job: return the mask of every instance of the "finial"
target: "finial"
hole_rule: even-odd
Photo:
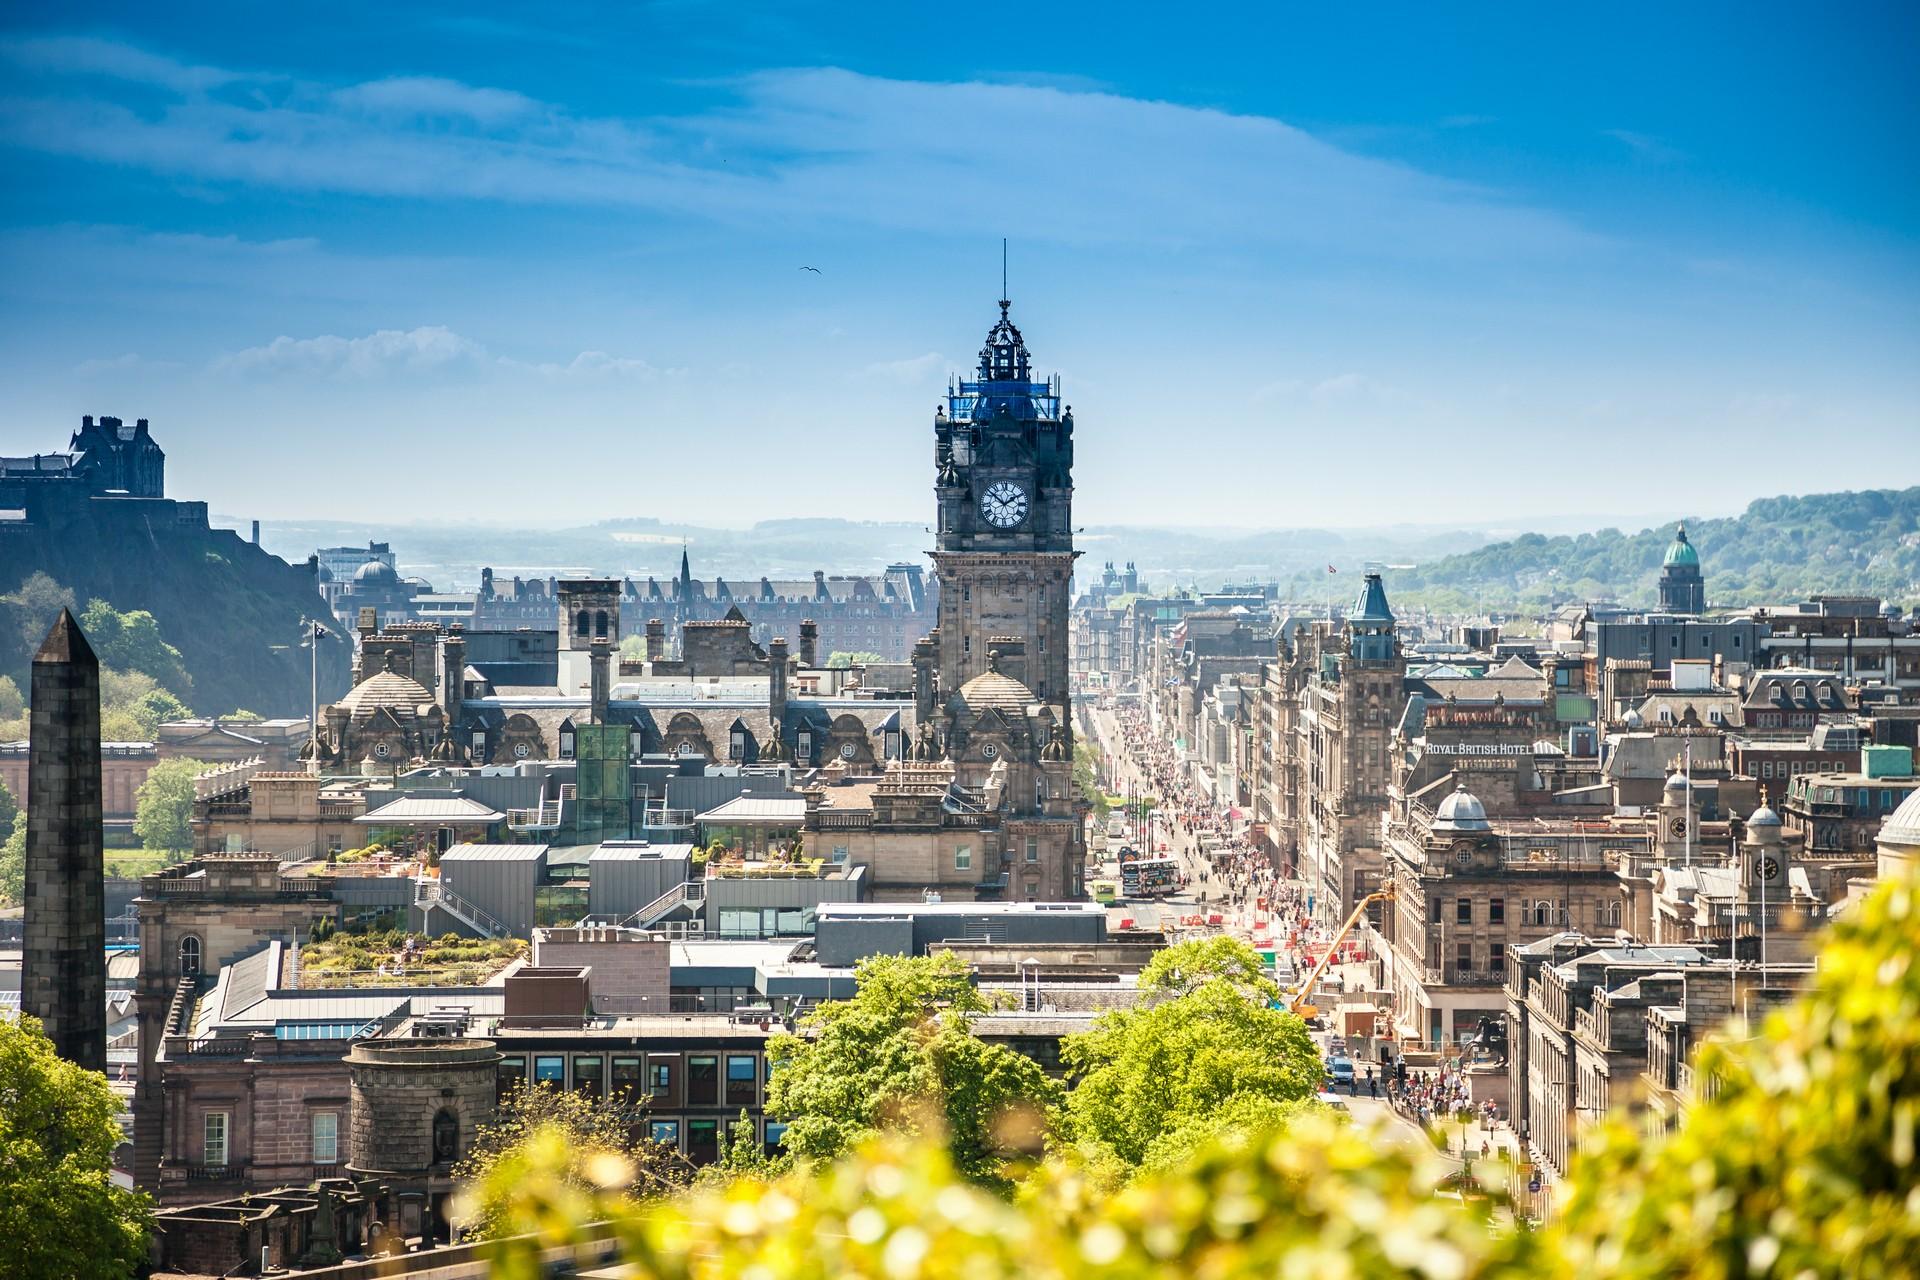
[[[990,672],[998,672],[1003,655],[1000,647],[994,646],[989,649],[988,656],[988,668]]]

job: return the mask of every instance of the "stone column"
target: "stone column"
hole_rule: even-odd
[[[32,662],[25,882],[25,928],[22,1011],[40,1019],[58,1054],[88,1070],[106,1071],[104,857],[98,661],[70,612],[64,609]]]

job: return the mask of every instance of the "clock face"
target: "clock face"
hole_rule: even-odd
[[[1028,496],[1022,487],[1010,481],[1000,481],[989,486],[982,496],[980,504],[982,515],[989,524],[999,528],[1013,528],[1026,518],[1029,507]]]
[[[1762,880],[1769,881],[1776,880],[1779,876],[1781,868],[1777,859],[1771,856],[1767,856],[1760,859],[1757,867],[1759,876]]]
[[[1671,821],[1670,828],[1673,835],[1677,838],[1686,836],[1688,829],[1688,820],[1684,817],[1676,817]]]

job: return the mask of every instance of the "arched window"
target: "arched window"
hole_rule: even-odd
[[[575,620],[575,634],[583,636],[588,634],[590,623],[588,610],[581,609],[577,614]]]
[[[434,1159],[436,1163],[450,1162],[457,1157],[459,1144],[459,1120],[452,1110],[442,1109],[434,1116],[432,1132]]]
[[[202,963],[202,943],[197,937],[189,935],[181,939],[179,946],[179,963],[182,976],[195,976],[201,973]]]
[[[607,611],[601,610],[595,613],[595,636],[603,638],[609,635],[609,617]]]

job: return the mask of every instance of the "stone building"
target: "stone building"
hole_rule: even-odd
[[[1643,1009],[1646,1003],[1636,986],[1641,980],[1686,967],[1706,966],[1708,955],[1696,947],[1653,947],[1566,931],[1510,948],[1504,994],[1510,1057],[1512,1123],[1532,1154],[1558,1176],[1564,1176],[1578,1141],[1579,1127],[1615,1099],[1627,1101],[1648,1054],[1644,1023],[1637,1040],[1625,1019],[1619,1028],[1598,1021],[1607,994]],[[1613,1063],[1606,1060],[1610,1051],[1620,1055]]]
[[[312,732],[306,716],[249,721],[213,717],[164,722],[156,730],[155,750],[159,759],[187,758],[213,764],[259,761],[271,770],[295,768]]]
[[[1295,669],[1287,681],[1297,688],[1294,761],[1299,774],[1298,834],[1299,874],[1314,887],[1316,915],[1337,922],[1362,898],[1378,889],[1384,867],[1381,821],[1387,810],[1392,779],[1391,737],[1404,712],[1406,668],[1380,574],[1368,573],[1354,609],[1341,629],[1319,623],[1280,658]],[[1376,930],[1382,918],[1376,903],[1367,914]]]
[[[1512,1121],[1531,1153],[1556,1176],[1563,1176],[1586,1131],[1610,1114],[1638,1111],[1652,1103],[1656,1109],[1650,1123],[1665,1126],[1677,1112],[1676,1094],[1685,1087],[1690,1049],[1735,1014],[1754,1022],[1790,995],[1811,973],[1811,965],[1734,963],[1695,946],[1650,946],[1569,931],[1512,948],[1505,996],[1513,1091]]]
[[[926,632],[936,590],[917,564],[895,563],[876,574],[833,574],[819,569],[806,579],[698,579],[693,576],[688,555],[683,551],[679,574],[664,582],[654,578],[616,580],[619,616],[624,634],[637,635],[648,621],[659,620],[663,639],[677,642],[687,624],[720,620],[735,609],[747,620],[753,641],[763,646],[777,636],[796,637],[803,621],[813,625],[821,665],[835,652],[876,653],[889,662],[904,661],[915,639]],[[514,580],[498,584],[490,567],[484,570],[470,619],[476,628],[556,625],[560,578]]]
[[[135,999],[139,1028],[140,1063],[134,1102],[136,1183],[176,1202],[206,1192],[189,1184],[233,1182],[231,1153],[243,1136],[234,1129],[235,1108],[218,1104],[236,1098],[234,1083],[217,1086],[204,1097],[169,1082],[171,1060],[204,1051],[192,1031],[192,1015],[200,995],[214,985],[225,966],[287,940],[304,937],[315,919],[337,917],[338,907],[318,881],[285,879],[274,854],[210,855],[141,879],[141,893],[133,905],[139,921],[141,965]],[[290,1179],[269,1175],[266,1185],[280,1185]]]
[[[137,793],[154,764],[161,758],[153,742],[138,741],[100,743],[102,821],[106,828],[130,835],[137,802]],[[0,782],[23,806],[29,793],[30,738],[0,743]]]
[[[1498,1020],[1504,1011],[1509,947],[1576,927],[1600,933],[1629,926],[1627,895],[1615,871],[1646,843],[1638,824],[1529,818],[1494,820],[1477,796],[1457,784],[1431,808],[1417,796],[1396,807],[1387,832],[1388,865],[1396,896],[1380,930],[1386,973],[1402,1037],[1432,1048],[1456,1043],[1472,1034],[1483,1017]]]
[[[1687,538],[1685,524],[1677,525],[1674,540],[1665,555],[1658,585],[1660,613],[1679,615],[1699,615],[1705,612],[1704,584],[1699,554]]]
[[[0,457],[0,479],[69,484],[90,495],[118,495],[136,498],[161,498],[164,494],[164,452],[151,436],[148,419],[141,418],[130,426],[117,417],[84,415],[81,429],[70,438],[69,452],[17,457]]]
[[[451,1238],[448,1207],[456,1188],[452,1169],[471,1149],[479,1128],[493,1119],[501,1054],[490,1040],[420,1037],[409,1040],[362,1040],[354,1043],[346,1058],[349,1088],[349,1156],[345,1171],[356,1180],[378,1180],[385,1203],[379,1217],[403,1235],[438,1240]]]

